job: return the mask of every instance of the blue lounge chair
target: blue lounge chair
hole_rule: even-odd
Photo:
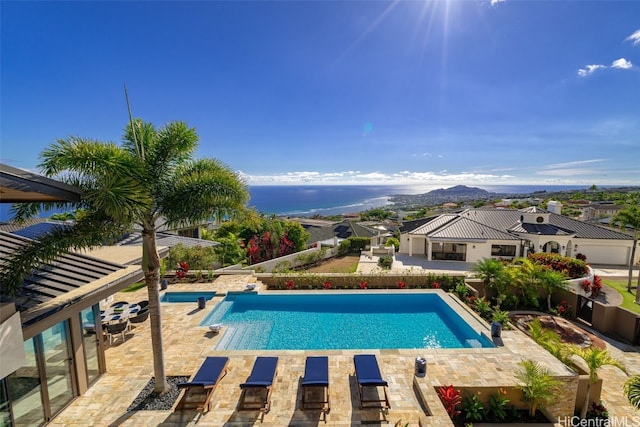
[[[178,383],[177,388],[186,390],[176,409],[186,409],[195,408],[200,411],[209,411],[211,404],[211,398],[216,387],[220,381],[226,374],[229,361],[229,357],[206,357],[206,358],[193,378],[188,382]]]
[[[302,391],[302,401],[301,405],[302,409],[320,409],[327,414],[330,410],[329,387],[329,381],[328,356],[310,356],[306,358],[304,376],[301,383]],[[320,388],[322,393],[322,400],[309,400],[306,393],[318,388]]]
[[[354,355],[354,363],[359,390],[360,408],[380,408],[386,412],[391,407],[388,396],[388,383],[382,378],[376,357],[374,354],[365,354],[363,355]],[[373,388],[376,392],[377,399],[365,398],[364,393],[366,387]],[[382,386],[384,393],[384,398],[380,399],[376,389]],[[374,406],[365,406],[371,403],[381,404],[382,406],[378,405]]]
[[[265,413],[270,410],[271,396],[273,381],[277,372],[278,357],[257,357],[255,361],[250,375],[247,379],[245,383],[239,385],[242,390],[238,410],[259,410]],[[246,400],[248,390],[257,390],[261,393],[264,392],[265,397],[255,401],[248,401]]]

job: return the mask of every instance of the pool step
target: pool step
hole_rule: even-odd
[[[273,326],[272,322],[266,321],[255,321],[246,323],[230,324],[226,325],[227,329],[214,349],[218,350],[243,350],[261,348],[266,347]]]
[[[233,301],[228,301],[224,300],[218,304],[210,316],[208,316],[201,322],[200,326],[207,326],[212,324],[221,323],[224,316],[233,305]]]
[[[467,339],[466,342],[467,347],[470,348],[481,348],[483,347],[481,342],[479,340],[475,339]]]

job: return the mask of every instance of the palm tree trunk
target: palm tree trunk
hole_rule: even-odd
[[[590,380],[589,380],[587,384],[586,394],[584,402],[580,412],[580,418],[585,420],[587,412],[589,408],[590,402],[590,398],[591,386],[592,384]]]
[[[149,302],[150,326],[155,378],[154,393],[163,394],[169,391],[169,385],[166,379],[164,363],[164,359],[162,327],[159,291],[159,276],[160,260],[157,249],[154,230],[144,230],[142,234],[143,238],[143,249],[142,266],[145,276],[145,282],[147,287]]]
[[[159,292],[159,275],[156,270],[155,274],[145,274],[145,280],[147,287],[149,300],[150,327],[154,368],[154,373],[155,381],[154,392],[162,394],[169,390],[169,385],[166,378],[164,362],[162,327]]]
[[[636,248],[638,240],[634,239],[632,248],[629,261],[628,276],[628,292],[631,292],[632,279],[633,275],[633,269],[635,258]],[[636,302],[638,302],[638,287],[636,290]]]

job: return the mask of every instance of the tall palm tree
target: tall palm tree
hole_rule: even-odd
[[[590,398],[591,387],[598,379],[597,370],[603,366],[608,365],[617,367],[623,371],[626,372],[625,366],[611,355],[607,350],[592,346],[585,348],[574,346],[572,352],[584,360],[589,370],[589,381],[588,383],[584,402],[581,409],[580,416],[583,420],[585,418],[590,404],[591,396]]]
[[[624,232],[629,227],[633,228],[634,232],[633,237],[633,244],[629,260],[628,273],[628,292],[631,292],[631,287],[637,242],[640,236],[640,208],[637,206],[629,206],[617,212],[614,216],[611,221],[612,224],[616,224]],[[639,272],[638,283],[636,290],[636,303],[640,303],[640,274]]]
[[[493,258],[485,258],[472,265],[471,270],[475,276],[483,281],[484,287],[482,296],[486,295],[486,290],[492,287],[494,283],[499,279],[504,270],[504,266],[502,262]]]
[[[135,225],[142,230],[142,268],[148,292],[156,393],[165,393],[169,388],[165,374],[159,294],[160,261],[156,244],[156,231],[159,226],[179,226],[195,222],[202,222],[225,215],[233,216],[246,205],[248,198],[247,187],[230,168],[215,159],[193,159],[198,139],[195,130],[182,122],[172,122],[157,130],[151,123],[133,119],[126,128],[121,145],[75,137],[59,140],[42,153],[40,167],[45,175],[82,188],[85,196],[76,206],[87,212],[70,227],[60,228],[38,240],[31,242],[0,265],[0,283],[4,289],[14,295],[18,294],[24,278],[32,269],[71,249],[76,250],[100,245],[105,241],[114,240]],[[33,204],[19,205],[14,211],[16,219],[23,219],[37,212]]]

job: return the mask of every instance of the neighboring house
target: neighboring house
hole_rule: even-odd
[[[20,295],[13,297],[0,293],[0,425],[44,425],[78,396],[83,394],[106,370],[103,339],[96,339],[101,336],[101,324],[92,320],[99,318],[99,302],[140,279],[144,276],[139,265],[126,265],[128,257],[122,254],[127,248],[112,249],[110,260],[85,253],[67,253],[33,271],[24,281]],[[24,202],[79,201],[81,191],[65,184],[0,164],[0,202]],[[25,225],[3,224],[2,229],[18,232],[24,236],[0,230],[0,261],[30,240],[25,236],[36,237],[51,227],[65,224],[36,220]],[[95,330],[83,328],[85,323],[95,324]],[[141,251],[135,248],[138,257]]]
[[[444,260],[474,262],[490,257],[510,259],[527,255],[531,252],[551,252],[573,257],[578,253],[586,254],[588,263],[601,264],[627,265],[633,244],[633,238],[629,235],[610,229],[576,220],[536,207],[530,207],[521,210],[484,208],[468,209],[458,213],[445,214],[417,221],[405,222],[401,228],[401,242],[399,252],[415,256],[426,256],[428,260]]]
[[[383,242],[385,232],[361,225],[355,222],[347,220],[320,226],[306,224],[301,222],[306,231],[310,234],[308,241],[309,246],[319,242],[323,245],[330,246],[337,246],[342,241],[352,236],[357,237],[366,237],[371,239],[371,245],[377,245]]]
[[[597,220],[605,218],[610,218],[616,215],[625,206],[617,205],[610,203],[592,203],[592,204],[580,206],[579,208],[581,212],[579,219],[585,221],[590,221]]]

